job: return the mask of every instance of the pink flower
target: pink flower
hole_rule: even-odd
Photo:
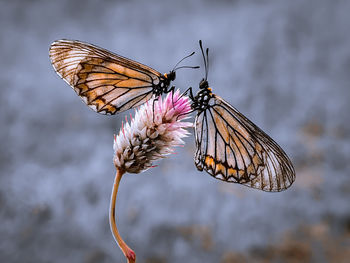
[[[179,95],[179,89],[174,93],[169,93],[163,101],[161,97],[156,101],[152,100],[141,106],[136,112],[134,119],[132,119],[130,124],[127,122],[122,128],[118,135],[114,140],[114,163],[116,167],[130,173],[139,173],[153,166],[153,161],[164,157],[173,151],[173,147],[184,144],[182,138],[187,136],[188,132],[184,129],[192,126],[192,123],[181,121],[186,118],[186,114],[192,111],[188,97]]]
[[[115,209],[116,199],[120,180],[125,172],[134,173],[139,173],[153,166],[153,161],[164,157],[173,151],[173,147],[185,144],[182,138],[187,136],[186,128],[191,127],[192,123],[183,121],[191,110],[191,105],[187,96],[180,96],[178,89],[175,93],[169,93],[163,101],[161,97],[157,100],[152,99],[138,109],[130,123],[126,122],[122,127],[119,133],[114,139],[114,156],[113,160],[117,171],[114,183],[110,206],[110,222],[111,230],[116,241],[126,257],[128,262],[132,263],[136,261],[136,255],[134,251],[128,247],[121,237],[116,226]]]

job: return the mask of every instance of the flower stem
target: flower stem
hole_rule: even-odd
[[[110,212],[109,217],[110,223],[110,227],[114,238],[117,243],[127,259],[127,263],[135,263],[136,261],[136,255],[134,251],[128,247],[121,237],[118,231],[116,224],[115,211],[115,207],[118,190],[120,181],[122,177],[125,172],[121,169],[117,168],[116,176],[115,179],[112,192],[110,204]]]

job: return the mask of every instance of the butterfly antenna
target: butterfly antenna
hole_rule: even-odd
[[[209,69],[209,58],[208,54],[209,52],[209,48],[206,49],[207,61],[206,74],[206,78],[205,79],[207,80]]]
[[[200,68],[200,66],[180,66],[182,67],[178,67],[172,70],[175,71],[179,69],[185,68],[196,69]]]
[[[203,58],[204,62],[205,72],[205,80],[207,80],[208,72],[208,62],[204,53],[203,46],[202,47],[202,42],[203,41],[199,40],[199,43]],[[208,47],[206,50],[207,57],[208,59]]]
[[[194,55],[195,53],[196,52],[192,52],[192,53],[188,55],[183,58],[177,63],[176,64],[173,69],[172,71],[176,71],[177,69],[184,68],[199,68],[199,66],[193,67],[188,66],[180,67],[177,68],[178,65],[184,60]]]

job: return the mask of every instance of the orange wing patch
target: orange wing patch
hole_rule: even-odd
[[[257,171],[262,169],[261,162],[259,158],[254,160],[259,160],[258,163],[252,163],[247,166],[246,170],[230,167],[227,163],[223,163],[214,159],[213,157],[209,156],[205,156],[204,161],[204,169],[213,176],[218,179],[225,181],[244,183],[251,181],[254,176],[257,172]]]

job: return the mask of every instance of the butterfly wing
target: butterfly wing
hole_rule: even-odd
[[[209,107],[205,110],[198,113],[195,122],[195,134],[197,150],[195,156],[195,163],[198,169],[202,171],[203,169],[216,178],[224,181],[238,183],[254,188],[260,189],[266,191],[281,191],[286,189],[295,181],[295,172],[291,162],[288,157],[278,144],[259,128],[233,107],[218,96],[213,95],[209,102]]]
[[[98,113],[107,114],[113,114],[124,111],[142,104],[151,98],[153,94],[153,87],[159,83],[161,75],[159,72],[147,66],[132,60],[110,52],[106,50],[96,46],[78,41],[66,40],[59,40],[52,43],[49,53],[52,64],[58,75],[67,82],[89,107]]]

